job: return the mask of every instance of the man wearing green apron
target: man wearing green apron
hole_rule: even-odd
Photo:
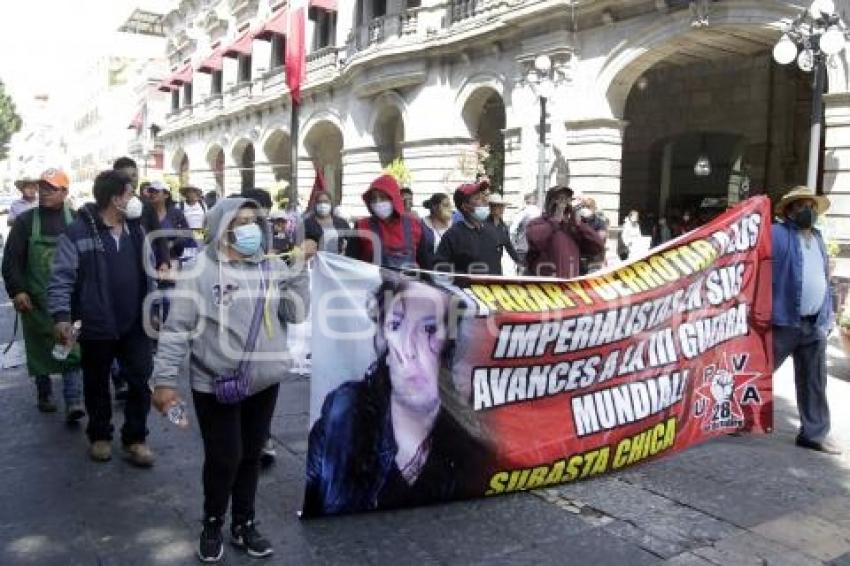
[[[67,422],[76,422],[85,415],[81,399],[81,378],[79,346],[75,345],[65,360],[57,360],[52,353],[55,343],[53,320],[47,309],[47,286],[51,275],[53,258],[58,237],[73,220],[72,212],[65,203],[68,193],[68,179],[65,173],[56,169],[48,169],[39,180],[39,206],[27,211],[17,218],[10,232],[3,257],[2,272],[8,294],[13,300],[22,322],[28,369],[36,384],[38,409],[43,412],[55,412],[57,408],[52,395],[51,374],[62,374],[63,390]]]

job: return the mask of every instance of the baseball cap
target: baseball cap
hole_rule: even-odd
[[[60,169],[54,168],[49,168],[42,173],[39,180],[39,183],[44,183],[56,188],[62,188],[69,189],[69,179],[66,173]]]
[[[461,205],[471,196],[479,192],[487,190],[490,188],[490,183],[486,180],[480,180],[482,181],[471,183],[466,183],[459,186],[455,191],[453,197],[454,203],[456,208],[460,209]]]

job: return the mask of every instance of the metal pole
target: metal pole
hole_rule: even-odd
[[[546,170],[547,166],[546,161],[546,110],[547,98],[540,96],[540,115],[539,128],[538,151],[538,168],[537,191],[537,205],[542,208],[544,201],[544,194],[546,190]]]
[[[822,57],[818,56],[814,69],[810,140],[807,183],[809,188],[819,195],[818,184],[820,157],[821,139],[823,115],[823,90],[824,84],[825,62]]]
[[[297,210],[299,197],[298,192],[298,151],[299,129],[299,119],[298,115],[299,105],[293,101],[291,111],[290,144],[291,148],[290,157],[290,190],[291,200],[289,205]]]

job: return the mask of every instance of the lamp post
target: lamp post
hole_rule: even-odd
[[[802,71],[813,73],[812,85],[813,91],[811,117],[811,126],[807,181],[808,187],[817,192],[823,112],[823,92],[825,84],[826,66],[831,58],[845,49],[847,27],[836,12],[834,0],[814,0],[809,9],[802,12],[785,30],[782,36],[773,49],[773,58],[778,64],[787,65],[795,61]]]
[[[546,110],[548,101],[554,96],[554,80],[552,74],[552,61],[548,55],[540,55],[534,59],[534,67],[528,73],[527,80],[532,90],[539,100],[540,108],[538,144],[537,202],[539,207],[543,205],[546,188],[547,176],[546,141],[547,115]]]

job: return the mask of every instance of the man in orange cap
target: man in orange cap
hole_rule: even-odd
[[[55,412],[57,408],[52,397],[51,374],[61,373],[63,377],[63,390],[67,422],[76,422],[85,415],[81,401],[81,380],[79,348],[75,346],[65,359],[58,360],[51,354],[55,345],[53,321],[47,310],[47,287],[52,271],[52,262],[58,237],[73,220],[73,213],[66,204],[69,183],[67,175],[59,169],[47,169],[37,182],[39,197],[38,206],[21,214],[14,223],[8,238],[2,264],[2,272],[8,295],[13,298],[14,306],[21,316],[23,327],[28,368],[36,383],[38,409],[43,412]]]

